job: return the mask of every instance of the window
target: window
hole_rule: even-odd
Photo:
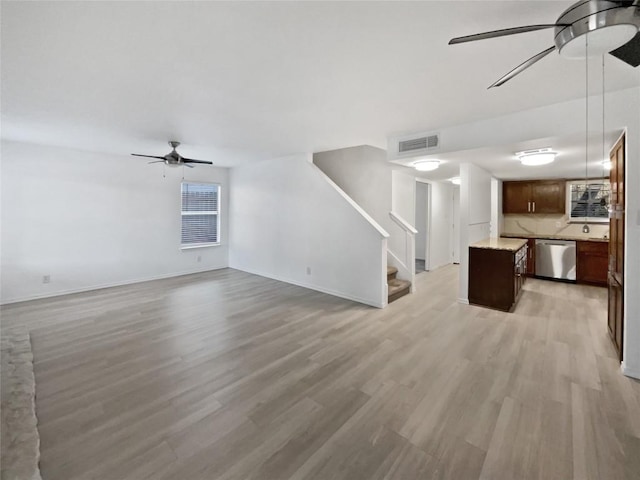
[[[186,248],[219,244],[219,185],[182,182],[181,187],[181,199],[182,203],[181,214],[182,225],[181,238],[181,247]]]
[[[609,180],[588,180],[586,184],[585,181],[573,181],[567,182],[567,210],[570,222],[583,223],[581,222],[609,223],[609,215],[608,211],[610,200],[611,189]]]

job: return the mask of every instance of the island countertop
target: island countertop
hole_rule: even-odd
[[[471,248],[477,248],[499,250],[504,250],[516,252],[525,245],[526,245],[528,240],[523,238],[487,238],[485,239],[470,245]]]
[[[597,242],[609,242],[609,238],[589,237],[582,237],[562,235],[540,234],[520,234],[504,233],[500,235],[505,238],[524,238],[539,239],[562,240],[576,241]]]

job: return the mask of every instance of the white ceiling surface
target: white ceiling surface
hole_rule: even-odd
[[[2,135],[5,139],[55,145],[100,152],[162,154],[169,152],[166,140],[181,140],[183,156],[211,160],[225,167],[297,152],[314,152],[364,144],[386,148],[387,135],[404,132],[429,131],[584,96],[584,63],[561,59],[555,52],[503,87],[487,90],[488,85],[521,62],[553,44],[553,29],[448,47],[450,37],[521,25],[552,22],[572,1],[442,2],[37,2],[2,2]],[[607,91],[637,86],[638,72],[616,59],[607,60]]]
[[[605,132],[604,143],[605,147],[603,152],[603,140],[602,133],[590,133],[588,141],[588,158],[585,158],[585,134],[535,139],[524,142],[500,145],[488,148],[451,152],[422,157],[426,159],[437,159],[442,162],[439,168],[432,172],[426,172],[423,176],[433,180],[446,180],[459,175],[459,163],[468,162],[481,166],[501,180],[518,179],[571,178],[579,179],[608,176],[609,172],[603,169],[603,160],[607,158],[610,148],[621,135],[622,131]],[[518,152],[549,147],[557,154],[553,164],[537,166],[524,166],[514,154]]]

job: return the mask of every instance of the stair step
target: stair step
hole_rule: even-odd
[[[410,291],[411,283],[407,281],[399,279],[393,279],[388,282],[388,304],[407,294],[411,292]]]
[[[388,266],[387,269],[387,282],[396,278],[396,273],[397,275],[398,269],[397,268],[392,266]]]

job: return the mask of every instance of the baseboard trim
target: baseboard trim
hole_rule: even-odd
[[[621,369],[622,373],[626,376],[631,377],[638,379],[640,379],[640,370],[631,369],[625,365],[624,361],[622,362],[621,363]]]
[[[209,268],[179,272],[143,277],[131,280],[101,284],[78,288],[56,291],[58,292],[31,295],[24,297],[19,297],[1,301],[0,305],[6,305],[47,298],[51,298],[61,296],[109,288],[123,286],[151,281],[201,273],[228,268],[228,266],[218,266],[220,267]]]
[[[269,274],[254,269],[242,268],[235,266],[230,266],[230,268],[248,273],[294,285],[316,291],[327,294],[373,307],[378,308],[383,308],[387,306],[386,298],[384,302],[376,302],[372,300],[363,298],[311,284],[296,281],[282,276]]]
[[[457,301],[462,304],[469,305],[469,300],[466,298],[458,298]]]

